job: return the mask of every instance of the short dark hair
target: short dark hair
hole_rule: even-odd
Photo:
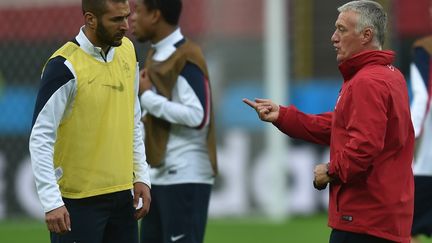
[[[82,0],[82,11],[84,15],[86,12],[90,12],[96,15],[96,17],[99,17],[103,15],[106,11],[106,4],[108,1],[113,2],[119,2],[124,3],[122,2],[126,2],[129,0]]]
[[[173,25],[178,25],[182,9],[182,1],[180,0],[143,0],[144,4],[146,5],[149,10],[158,10],[160,11],[162,16],[168,24]]]

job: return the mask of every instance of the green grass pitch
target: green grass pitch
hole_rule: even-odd
[[[208,223],[205,239],[205,243],[327,243],[329,238],[330,230],[327,226],[326,214],[304,217],[295,217],[280,224],[272,223],[266,220],[256,218],[236,219],[211,219]],[[25,220],[15,220],[13,221],[0,221],[0,243],[49,243],[49,237],[44,222]],[[432,240],[423,238],[421,243],[432,243]]]

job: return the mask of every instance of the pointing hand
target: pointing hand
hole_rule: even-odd
[[[269,122],[273,122],[276,121],[279,115],[279,106],[271,101],[270,99],[261,99],[257,98],[256,97],[255,102],[250,100],[244,97],[243,102],[245,103],[255,110],[257,113],[259,118],[263,121]]]

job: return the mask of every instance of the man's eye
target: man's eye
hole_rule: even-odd
[[[113,21],[116,22],[121,22],[128,19],[126,18],[128,17],[120,17],[118,18],[114,18]]]

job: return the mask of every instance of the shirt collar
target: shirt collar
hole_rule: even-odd
[[[157,43],[156,44],[152,44],[152,48],[156,49],[155,50],[155,54],[153,56],[153,60],[157,61],[159,62],[164,61],[170,57],[176,50],[175,44],[183,39],[184,39],[184,37],[181,32],[179,27],[176,30],[166,37]]]
[[[391,65],[395,58],[395,52],[391,51],[371,50],[367,50],[356,54],[347,60],[339,64],[339,69],[345,81],[349,80],[361,69],[366,66],[371,65]]]
[[[114,47],[110,47],[107,54],[104,53],[101,47],[94,46],[87,37],[84,32],[84,26],[80,27],[80,31],[76,37],[76,39],[81,48],[85,52],[102,62],[108,62],[112,61],[114,55],[115,49]]]

